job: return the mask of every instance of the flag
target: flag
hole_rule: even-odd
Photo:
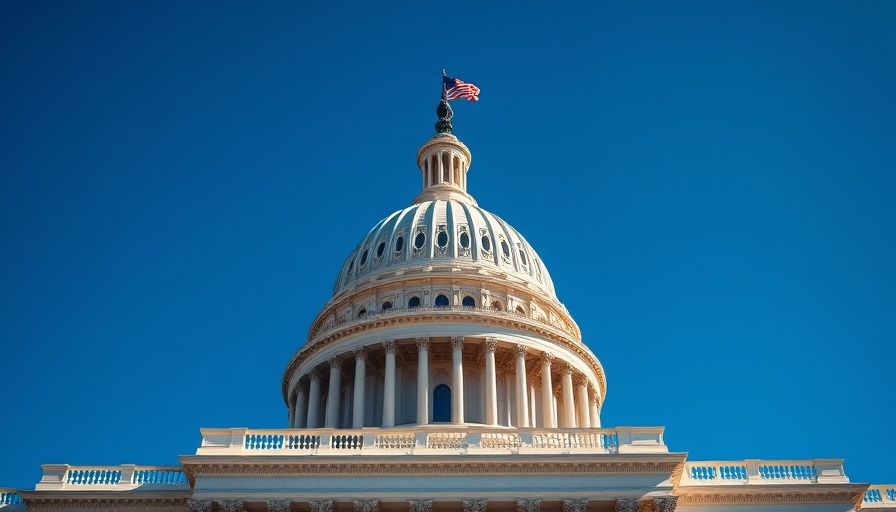
[[[480,89],[476,86],[470,83],[466,83],[459,79],[443,75],[443,82],[445,90],[445,96],[447,100],[452,100],[460,98],[464,98],[474,102],[479,100],[478,96]]]

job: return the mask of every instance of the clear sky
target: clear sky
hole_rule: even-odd
[[[847,475],[855,482],[896,483],[893,407],[896,387],[896,3],[890,1],[466,2],[107,2],[0,1],[0,357],[0,486],[34,488],[45,462],[81,465],[174,464],[200,444],[199,427],[283,427],[288,415],[279,390],[282,372],[326,300],[345,257],[378,220],[409,204],[420,188],[415,152],[433,133],[442,69],[483,89],[479,103],[454,102],[455,132],[473,151],[468,187],[481,206],[502,217],[527,237],[551,272],[559,294],[607,371],[608,390],[603,425],[664,425],[667,445],[695,460],[844,458]]]

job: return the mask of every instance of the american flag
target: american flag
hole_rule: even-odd
[[[474,102],[479,100],[478,96],[480,89],[476,86],[470,83],[466,83],[459,79],[447,76],[443,76],[443,81],[445,89],[446,100],[452,100],[460,98],[464,98]]]

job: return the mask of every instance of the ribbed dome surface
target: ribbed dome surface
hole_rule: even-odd
[[[390,215],[375,225],[351,254],[343,266],[334,287],[334,297],[375,276],[411,268],[449,266],[473,271],[482,268],[520,278],[536,289],[557,300],[551,278],[534,249],[515,229],[498,217],[467,201],[439,199],[419,202]]]

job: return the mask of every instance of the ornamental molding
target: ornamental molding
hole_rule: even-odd
[[[676,461],[661,461],[657,462],[637,461],[628,462],[620,461],[551,461],[513,462],[491,460],[447,462],[388,462],[378,459],[365,464],[354,462],[331,462],[261,463],[256,460],[244,463],[184,463],[184,469],[191,480],[198,476],[244,476],[255,475],[278,476],[303,476],[307,475],[322,476],[407,475],[449,475],[454,476],[481,475],[608,474],[672,474],[676,467],[684,463]]]
[[[38,509],[46,510],[95,509],[110,509],[114,510],[131,509],[137,509],[143,512],[171,512],[175,510],[187,510],[187,498],[124,498],[120,499],[114,498],[29,498],[25,500],[28,510]]]
[[[692,493],[678,489],[677,504],[691,506],[706,505],[761,504],[799,503],[804,504],[839,503],[850,504],[857,509],[864,496],[864,489],[857,491],[832,491],[825,492],[813,485],[814,489],[771,490],[767,489],[751,489],[748,493],[742,488],[738,488],[731,491],[717,489],[716,492],[706,492]]]
[[[528,349],[525,345],[519,344],[517,344],[514,348],[514,354],[516,358],[525,358],[526,352],[527,354]]]
[[[424,500],[409,500],[409,512],[431,512],[433,507],[433,499],[426,499]]]
[[[540,361],[542,362],[543,366],[550,367],[555,357],[554,355],[548,352],[540,352],[542,353],[538,356]]]
[[[421,311],[417,314],[377,318],[372,318],[368,321],[332,331],[325,336],[312,342],[312,338],[294,354],[284,373],[281,385],[283,398],[287,401],[289,384],[300,365],[320,350],[348,336],[380,329],[410,324],[427,323],[443,321],[447,315],[454,321],[471,324],[482,324],[522,330],[539,336],[546,341],[550,341],[566,349],[589,364],[598,381],[598,387],[602,401],[606,393],[606,383],[604,371],[592,352],[581,342],[556,327],[542,324],[536,320],[524,317],[480,314],[471,312],[447,310],[448,311]]]
[[[341,360],[340,362],[339,358],[334,356],[328,359],[328,363],[331,370],[335,369],[341,371],[342,365]]]
[[[539,499],[516,499],[516,512],[540,512],[541,500]]]

